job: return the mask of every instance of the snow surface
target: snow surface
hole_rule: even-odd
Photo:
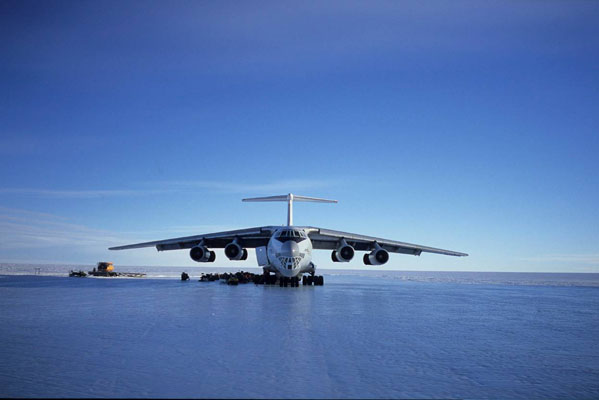
[[[324,287],[278,288],[250,284],[233,287],[215,282],[180,281],[176,279],[101,279],[14,275],[0,275],[0,397],[233,397],[352,398],[599,398],[599,291],[598,287],[559,285],[470,284],[446,282],[426,282],[346,274],[328,276]]]

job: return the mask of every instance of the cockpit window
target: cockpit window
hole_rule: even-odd
[[[304,231],[302,230],[286,229],[280,231],[275,238],[281,242],[285,242],[289,240],[295,241],[296,242],[300,242],[306,239],[307,237]]]

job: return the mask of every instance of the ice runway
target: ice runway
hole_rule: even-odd
[[[328,276],[324,287],[283,288],[248,285],[233,287],[217,283],[182,282],[175,279],[99,279],[1,275],[0,280],[0,397],[304,397],[470,398],[599,398],[599,287],[426,282],[347,275]]]

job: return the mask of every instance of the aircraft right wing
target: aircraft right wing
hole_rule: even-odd
[[[419,256],[422,252],[426,252],[454,256],[469,256],[465,253],[408,243],[357,234],[314,227],[305,227],[309,237],[312,241],[314,249],[324,249],[333,250],[337,249],[340,240],[343,239],[356,250],[365,251],[370,251],[375,242],[389,252],[415,255]]]
[[[194,247],[203,241],[204,245],[209,248],[223,248],[235,239],[237,239],[242,247],[253,248],[267,245],[272,233],[278,227],[270,226],[259,227],[228,231],[212,233],[169,239],[119,246],[109,248],[109,250],[119,250],[150,247],[155,247],[159,251],[169,250],[188,249]]]

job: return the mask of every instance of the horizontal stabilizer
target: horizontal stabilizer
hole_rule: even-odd
[[[337,200],[332,200],[312,197],[289,194],[290,195],[283,195],[263,197],[250,198],[242,199],[242,201],[247,202],[260,202],[281,201],[289,201],[290,199],[294,201],[317,202],[333,203],[337,203]]]
[[[267,202],[284,201],[288,203],[288,212],[287,225],[291,226],[293,223],[293,217],[292,204],[294,201],[307,202],[333,203],[337,203],[337,200],[332,200],[313,197],[295,195],[291,193],[286,195],[282,195],[262,197],[248,198],[242,199],[243,202]]]

